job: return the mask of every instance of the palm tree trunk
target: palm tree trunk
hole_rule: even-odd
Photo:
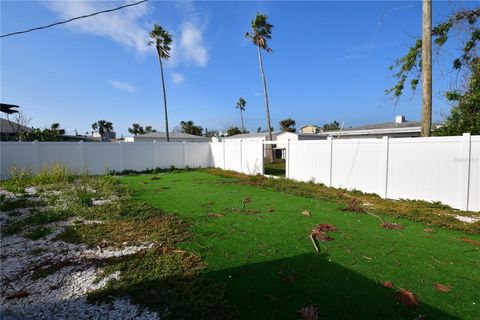
[[[267,90],[267,86],[264,72],[261,51],[259,45],[258,47],[257,45],[260,68],[261,73],[264,87],[264,93],[266,106],[267,124],[268,131],[269,135],[269,141],[273,141],[271,126],[270,116],[269,107],[269,103]],[[271,161],[273,164],[274,157],[273,146],[271,145],[267,145],[271,147]]]
[[[242,107],[240,106],[239,110],[240,109],[241,118],[242,130],[244,134],[245,132],[244,123],[243,118]]]
[[[271,123],[270,119],[269,104],[266,81],[263,67],[263,63],[261,53],[260,47],[258,46],[257,45],[260,68],[261,73],[264,87],[264,93],[266,106],[267,124],[269,134],[269,138],[271,142],[272,140]]]
[[[166,139],[168,143],[169,141],[169,135],[168,120],[167,105],[166,94],[164,77],[163,68],[163,64],[162,62],[160,48],[157,47],[158,56],[160,65],[163,94],[164,106],[165,121],[166,135]]]

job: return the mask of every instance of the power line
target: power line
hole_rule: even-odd
[[[85,15],[76,17],[66,20],[39,27],[37,27],[21,31],[14,32],[2,35],[0,35],[0,38],[3,38],[11,36],[16,35],[27,33],[34,31],[45,29],[55,26],[68,23],[77,20],[86,18],[105,13],[113,12],[119,10],[129,7],[135,6],[148,1],[150,0],[142,0],[137,2],[121,6],[111,9],[100,11]]]

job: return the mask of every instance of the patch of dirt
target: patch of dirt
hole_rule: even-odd
[[[160,180],[160,178],[161,177],[155,176],[154,176],[149,179],[155,181],[156,180]]]
[[[381,227],[385,229],[397,230],[404,229],[404,226],[400,224],[394,223],[383,222],[382,224],[381,222]]]

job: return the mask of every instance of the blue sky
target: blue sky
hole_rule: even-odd
[[[175,127],[182,120],[191,120],[209,129],[223,129],[232,125],[240,126],[240,117],[234,106],[240,95],[247,100],[245,123],[249,130],[266,127],[263,91],[256,50],[244,37],[256,12],[266,13],[273,26],[272,53],[263,55],[270,99],[272,123],[276,129],[280,120],[289,117],[295,119],[298,127],[304,124],[321,124],[335,120],[350,126],[394,120],[394,115],[403,114],[410,120],[419,120],[421,103],[420,91],[414,96],[409,92],[397,103],[385,95],[384,90],[394,84],[388,65],[405,52],[416,36],[421,35],[421,2],[374,1],[334,2],[173,2],[156,1],[37,32],[1,39],[1,102],[19,105],[32,118],[31,125],[42,128],[58,121],[69,133],[91,131],[91,123],[102,119],[111,120],[118,135],[128,135],[127,129],[134,121],[163,131],[163,104],[158,62],[154,48],[147,46],[148,30],[157,22],[174,34],[174,50],[165,70],[170,127]],[[1,34],[21,30],[120,5],[125,2],[65,1],[1,1]],[[458,44],[454,42],[447,50],[446,59],[435,56],[433,120],[441,120],[449,108],[440,93],[450,87],[450,59]],[[462,2],[433,1],[433,23],[443,21],[454,8],[479,6],[480,1]]]

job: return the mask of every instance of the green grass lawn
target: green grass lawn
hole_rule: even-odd
[[[266,175],[270,175],[274,176],[285,177],[286,171],[286,169],[285,160],[280,159],[276,159],[274,163],[269,163],[267,158],[264,161],[264,171]]]
[[[197,171],[180,173],[164,173],[156,175],[159,179],[151,180],[152,175],[125,176],[120,179],[133,189],[133,198],[175,214],[191,223],[194,236],[193,240],[181,243],[181,248],[197,253],[207,265],[203,272],[207,277],[226,284],[228,300],[237,308],[240,319],[300,319],[298,311],[305,306],[313,305],[317,307],[321,319],[419,319],[417,315],[426,315],[426,319],[480,319],[480,263],[479,236],[440,228],[425,231],[426,226],[404,219],[395,219],[390,216],[381,216],[385,221],[399,223],[405,227],[400,230],[388,230],[381,227],[378,218],[365,214],[343,211],[337,202],[304,197],[241,184],[234,178],[224,178]],[[319,223],[329,223],[339,230],[328,234],[335,240],[320,243],[320,254],[316,252],[308,236],[312,228]],[[399,287],[413,292],[419,301],[420,307],[404,307],[393,297]],[[433,288],[436,283],[448,286],[449,292],[442,292]],[[382,284],[390,280],[396,289],[389,289]],[[305,210],[311,211],[311,216],[302,215]],[[473,239],[473,243],[460,240]]]

